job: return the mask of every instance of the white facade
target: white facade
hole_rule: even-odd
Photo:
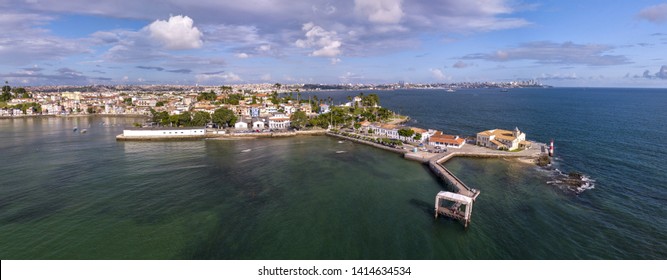
[[[185,136],[201,136],[205,135],[205,128],[181,129],[139,129],[123,129],[123,135],[127,137],[162,137]]]
[[[495,149],[503,149],[514,150],[520,147],[523,141],[525,144],[526,134],[522,132],[517,128],[512,131],[497,129],[489,130],[477,133],[476,141],[478,145]]]
[[[291,120],[287,117],[281,114],[277,115],[269,118],[269,128],[274,129],[287,129],[291,127]]]
[[[247,123],[243,121],[239,121],[237,122],[236,122],[234,126],[236,130],[237,129],[248,129],[248,123]]]
[[[257,120],[252,123],[252,128],[255,129],[264,129],[265,127],[265,123],[263,121]]]

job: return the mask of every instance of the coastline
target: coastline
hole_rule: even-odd
[[[70,114],[66,115],[30,115],[8,116],[0,116],[0,119],[14,119],[37,118],[67,118],[74,117],[72,118],[91,117],[114,117],[137,118],[149,118],[151,117],[141,114]]]

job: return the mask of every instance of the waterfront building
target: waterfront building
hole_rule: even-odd
[[[269,128],[272,129],[287,129],[291,127],[291,123],[290,118],[287,117],[283,114],[277,114],[269,118],[269,122],[268,120]]]
[[[517,128],[512,131],[499,129],[495,129],[484,131],[477,133],[476,141],[477,145],[494,149],[501,149],[510,150],[529,148],[532,142],[526,141],[526,134],[522,132]]]
[[[265,123],[264,121],[259,119],[255,119],[252,123],[252,128],[255,129],[265,129],[266,124]]]
[[[377,135],[386,137],[392,139],[399,139],[399,135],[398,132],[399,128],[397,125],[389,124],[385,124],[375,123],[370,125],[370,129],[372,129],[374,134]]]
[[[155,107],[157,103],[157,100],[152,98],[150,99],[137,99],[133,102],[136,106],[145,107]]]
[[[234,124],[234,128],[237,129],[248,129],[248,122],[247,122],[243,120],[239,120]]]
[[[460,137],[457,135],[448,135],[438,131],[428,139],[428,144],[434,146],[438,147],[457,148],[462,148],[465,144],[465,139]]]
[[[168,138],[172,137],[199,136],[205,136],[205,128],[132,128],[130,129],[123,129],[123,136],[128,137],[155,137],[162,138],[160,137]]]

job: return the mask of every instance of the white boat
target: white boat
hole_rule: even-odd
[[[248,152],[249,152],[253,149],[245,149],[240,152],[245,152],[243,153]]]
[[[340,151],[336,151],[337,154],[345,153],[347,151],[338,150]]]
[[[455,92],[455,90],[451,88],[449,88],[445,91],[447,92],[451,92],[449,93],[454,92]]]

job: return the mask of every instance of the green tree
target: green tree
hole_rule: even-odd
[[[158,107],[163,107],[164,106],[164,102],[162,101],[157,101],[155,106]]]
[[[292,114],[290,118],[291,122],[291,126],[295,128],[300,129],[306,126],[308,122],[308,118],[305,112],[301,111],[298,111],[293,114]]]
[[[0,95],[0,101],[9,101],[12,99],[11,88],[8,84],[8,81],[5,81],[5,85],[2,88],[2,95]]]
[[[158,123],[162,125],[169,125],[170,123],[170,117],[168,113],[168,112],[165,111],[159,112],[152,109],[151,108],[152,117],[152,121],[156,123]]]
[[[227,97],[227,98],[225,101],[226,104],[237,105],[239,104],[240,100],[244,99],[242,94],[229,94]]]
[[[197,98],[198,101],[206,100],[209,101],[215,101],[217,97],[216,93],[212,90],[209,92],[200,92]]]
[[[192,116],[190,112],[184,112],[178,115],[178,126],[190,126],[191,124]]]
[[[207,112],[201,111],[199,111],[194,114],[194,115],[191,122],[191,125],[196,126],[203,126],[207,124],[211,119],[211,115]]]
[[[127,105],[132,105],[132,98],[124,98],[123,102]]]
[[[398,132],[399,135],[405,137],[412,137],[415,133],[412,129],[402,128],[404,129],[399,129]]]
[[[418,141],[421,140],[422,136],[422,134],[418,133],[416,133],[413,138],[413,139]]]
[[[379,108],[377,111],[377,116],[382,120],[388,120],[393,114],[391,111],[385,108]]]
[[[359,130],[361,128],[361,124],[357,122],[355,122],[353,126],[355,130]]]
[[[215,110],[212,116],[212,121],[220,126],[225,125],[229,127],[234,125],[237,121],[237,117],[233,111],[225,108],[222,108]]]
[[[15,88],[12,90],[14,93],[14,97],[17,98],[29,98],[29,95],[25,89],[26,88],[20,87],[19,88]]]

